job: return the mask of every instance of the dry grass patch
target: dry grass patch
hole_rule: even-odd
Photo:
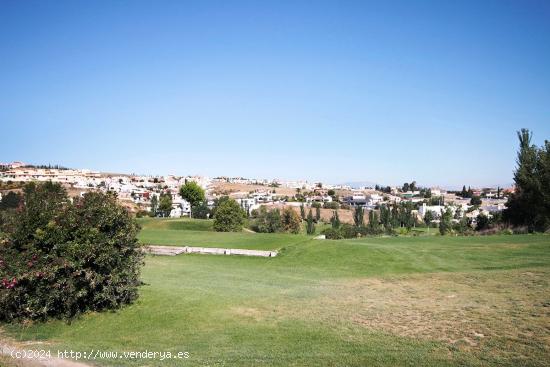
[[[548,365],[550,360],[550,269],[539,269],[466,273],[441,273],[383,278],[366,278],[319,285],[317,290],[321,295],[307,301],[296,298],[284,305],[278,305],[271,313],[277,317],[303,319],[316,319],[329,325],[353,325],[400,336],[445,342],[451,350],[460,350],[475,354],[479,357],[508,362],[529,361],[529,365]]]

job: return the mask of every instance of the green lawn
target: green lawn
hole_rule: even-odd
[[[468,237],[400,237],[334,241],[310,240],[303,236],[290,236],[246,234],[221,234],[210,241],[207,237],[216,234],[205,228],[190,231],[174,228],[192,225],[176,221],[166,224],[148,223],[150,234],[141,234],[141,241],[148,242],[144,237],[154,238],[155,231],[182,232],[170,238],[182,241],[198,241],[222,247],[245,244],[269,248],[284,248],[276,259],[231,256],[183,255],[172,257],[147,256],[140,299],[133,305],[116,312],[86,315],[70,324],[59,321],[23,326],[3,325],[5,332],[16,339],[45,341],[51,349],[64,348],[82,351],[97,349],[120,351],[186,351],[191,354],[189,360],[100,360],[92,363],[104,366],[437,366],[548,366],[550,362],[550,237],[543,235]],[[269,246],[262,243],[272,236]],[[202,232],[207,236],[201,237],[194,232]],[[244,240],[250,236],[261,240]],[[150,228],[157,225],[171,228]]]
[[[143,228],[138,237],[141,243],[153,245],[179,246],[215,247],[266,250],[277,250],[289,245],[296,244],[310,239],[304,235],[295,235],[283,233],[272,234],[243,232],[233,233],[223,233],[213,231],[212,226],[213,220],[174,219],[152,218],[143,218],[138,220]]]

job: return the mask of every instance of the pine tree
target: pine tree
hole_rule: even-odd
[[[509,198],[507,205],[507,209],[504,213],[504,218],[511,223],[515,225],[526,225],[530,231],[544,231],[550,227],[550,203],[549,184],[550,160],[549,156],[550,152],[550,144],[547,140],[544,146],[539,149],[534,145],[531,144],[532,134],[527,128],[517,132],[520,145],[516,162],[517,166],[514,176],[515,186],[515,191]]]

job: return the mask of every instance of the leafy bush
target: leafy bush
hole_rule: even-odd
[[[279,209],[276,209],[268,211],[265,206],[261,206],[259,210],[253,210],[251,224],[250,226],[254,231],[262,233],[271,233],[278,232],[282,231],[282,226],[281,215]]]
[[[47,183],[37,185],[31,183],[24,187],[24,204],[15,215],[14,225],[8,228],[7,238],[0,247],[0,320],[5,321],[24,319],[72,318],[83,312],[118,308],[135,300],[138,296],[139,277],[143,254],[139,248],[137,237],[139,226],[131,217],[126,209],[119,205],[114,195],[95,192],[86,194],[81,198],[75,198],[72,204],[68,199],[65,191],[59,184]]]
[[[343,238],[342,234],[339,229],[333,228],[328,228],[324,230],[323,230],[322,234],[324,234],[326,239],[336,240],[341,239]]]
[[[15,192],[11,191],[7,192],[9,193],[3,195],[1,200],[0,201],[0,210],[13,209],[17,208],[20,204],[22,199],[21,195]]]
[[[301,227],[301,219],[299,215],[293,209],[288,207],[283,210],[282,217],[282,225],[284,231],[296,234],[300,233]]]
[[[226,199],[217,207],[213,225],[214,230],[220,232],[237,232],[242,230],[244,223],[246,215],[244,211],[237,202],[233,199]]]
[[[198,219],[208,219],[211,214],[211,212],[208,206],[205,202],[199,202],[198,204],[192,207],[192,214],[193,218]]]
[[[326,202],[323,204],[323,208],[328,209],[332,209],[334,210],[339,209],[340,206],[339,206],[338,202],[334,202],[335,201],[331,202]]]
[[[360,227],[345,223],[341,225],[340,230],[342,234],[343,238],[349,239],[358,237],[359,234],[367,234],[366,232],[366,228],[364,227]]]

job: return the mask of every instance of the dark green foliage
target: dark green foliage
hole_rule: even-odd
[[[196,219],[207,219],[211,216],[211,212],[209,208],[205,202],[199,202],[198,204],[193,207],[191,209],[193,217]]]
[[[427,211],[424,215],[424,221],[428,227],[429,226],[430,226],[432,221],[435,219],[435,218],[432,211]]]
[[[342,237],[347,239],[356,238],[360,232],[359,228],[353,225],[347,223],[343,223],[340,227],[339,229],[342,235]]]
[[[339,209],[340,206],[338,202],[333,201],[331,202],[326,202],[323,204],[323,208],[328,209],[332,209],[334,210]]]
[[[457,233],[463,235],[472,234],[473,230],[471,226],[471,221],[468,217],[464,216],[459,219],[457,223],[453,224],[453,230]]]
[[[6,321],[24,319],[72,318],[83,312],[118,308],[135,300],[138,296],[139,277],[143,256],[136,237],[140,227],[124,208],[118,204],[114,194],[94,192],[88,193],[81,198],[75,198],[72,203],[68,200],[64,189],[58,183],[27,184],[24,191],[24,203],[7,235],[7,239],[0,249],[0,320]]]
[[[245,212],[235,200],[230,198],[225,200],[218,206],[214,220],[213,227],[215,231],[222,232],[238,232],[242,230],[246,216]]]
[[[482,201],[480,197],[475,195],[473,195],[470,200],[470,205],[478,206],[482,204]]]
[[[467,190],[465,185],[464,185],[461,192],[458,194],[463,198],[472,198],[474,195],[473,190],[469,186]]]
[[[380,224],[379,220],[378,213],[373,210],[372,209],[369,213],[369,222],[366,228],[366,233],[361,234],[377,235],[381,234],[384,231]]]
[[[359,227],[364,225],[364,210],[361,206],[357,206],[354,211],[353,217],[355,225]]]
[[[254,210],[252,213],[251,227],[254,231],[264,233],[273,233],[282,231],[282,223],[280,211],[279,209],[267,210],[265,206],[261,206],[259,210]]]
[[[515,186],[515,191],[509,198],[504,215],[505,220],[516,226],[527,226],[530,231],[547,231],[550,227],[550,142],[546,140],[544,146],[539,148],[531,144],[532,135],[526,128],[518,132],[518,137],[520,144],[517,160],[517,166],[514,176]]]
[[[331,226],[333,229],[337,229],[340,227],[341,223],[339,217],[338,212],[336,209],[334,212],[333,210],[333,214],[331,218]]]
[[[313,235],[315,232],[315,227],[313,215],[311,210],[310,208],[307,218],[307,222],[306,231],[308,235]]]
[[[445,212],[442,213],[440,220],[439,226],[439,230],[441,235],[444,235],[448,233],[452,230],[452,218],[453,218],[451,209],[447,208]]]
[[[172,209],[172,195],[168,192],[164,193],[161,193],[159,199],[158,212],[161,216],[165,217],[169,216]]]
[[[215,218],[216,212],[219,206],[224,202],[230,199],[228,196],[222,196],[222,197],[215,199],[214,200],[214,204],[212,209],[211,210],[211,218]]]
[[[17,208],[21,203],[22,199],[22,195],[15,192],[11,191],[2,196],[2,200],[0,200],[0,210],[13,209]]]
[[[489,219],[486,215],[482,214],[479,214],[476,218],[476,230],[478,231],[485,230],[489,228]]]
[[[335,240],[342,239],[343,237],[339,229],[332,228],[328,228],[322,231],[324,232],[321,232],[325,235],[326,239],[330,239]]]
[[[444,197],[442,196],[437,196],[435,197],[430,197],[428,201],[428,204],[432,206],[437,205],[444,205]]]
[[[302,220],[305,220],[306,219],[305,208],[303,202],[302,205],[300,207],[300,213]]]
[[[318,222],[321,220],[321,213],[320,206],[318,206],[314,209],[316,209],[315,219],[317,223]]]

